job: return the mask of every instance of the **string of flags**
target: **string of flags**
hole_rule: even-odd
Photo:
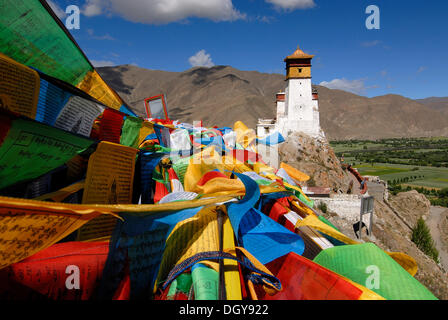
[[[0,8],[0,155],[0,299],[107,300],[147,299],[162,300],[328,300],[436,299],[432,293],[414,278],[418,268],[415,259],[403,253],[385,252],[372,243],[359,243],[346,236],[314,210],[314,203],[300,188],[311,177],[283,162],[278,168],[271,167],[260,154],[259,147],[281,144],[286,140],[278,133],[261,139],[242,122],[236,122],[233,127],[209,127],[165,119],[137,117],[116,93],[104,82],[66,30],[53,17],[44,1],[19,1],[5,0]],[[381,276],[373,281],[365,270],[374,265]]]

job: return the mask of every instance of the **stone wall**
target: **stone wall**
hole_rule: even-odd
[[[357,195],[349,195],[344,194],[340,195],[333,195],[329,198],[310,198],[315,201],[315,205],[319,207],[319,204],[324,203],[327,205],[327,211],[337,214],[339,217],[344,219],[350,222],[354,223],[359,221],[361,204],[361,196]]]

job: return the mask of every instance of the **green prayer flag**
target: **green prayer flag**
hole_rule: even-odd
[[[214,270],[202,264],[198,263],[192,267],[192,278],[195,297],[195,300],[218,300],[219,274]]]
[[[79,153],[83,151],[94,143],[92,140],[79,136],[36,122],[23,119],[17,119],[12,121],[11,127],[0,148],[0,189],[10,186],[16,183],[25,181],[37,178],[63,165]]]
[[[329,269],[355,282],[368,288],[389,300],[438,300],[429,290],[413,277],[400,265],[387,254],[373,243],[364,243],[364,244],[337,246],[322,251],[315,257],[313,261],[324,267]]]
[[[16,0],[2,0],[0,7],[0,52],[25,65],[34,67],[47,74],[76,86],[83,80],[88,72],[94,69],[80,50],[53,18],[42,4],[37,0],[18,1]]]
[[[142,119],[135,117],[127,117],[124,122],[122,129],[120,144],[131,147],[135,148],[139,147],[138,143],[139,141],[138,140],[143,121]]]

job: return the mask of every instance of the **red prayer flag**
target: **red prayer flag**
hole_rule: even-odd
[[[87,300],[91,298],[94,291],[100,280],[109,249],[109,242],[68,242],[53,245],[18,263],[16,263],[0,271],[0,297],[5,297],[5,299],[11,299],[46,298],[54,300]]]
[[[292,252],[265,265],[281,282],[283,290],[271,296],[266,294],[262,288],[257,287],[257,294],[260,300],[358,300],[362,293],[360,289],[355,286],[335,273],[311,261]]]
[[[125,115],[118,111],[111,109],[106,109],[103,114],[101,119],[99,132],[100,140],[119,144],[121,137],[121,131],[124,120]]]

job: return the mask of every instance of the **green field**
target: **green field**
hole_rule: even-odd
[[[383,145],[379,143],[366,141],[367,142],[349,142],[349,140],[346,144],[342,143],[331,143],[332,146],[335,153],[344,152],[348,152],[352,151],[361,150],[366,146],[368,149],[379,148]]]
[[[416,167],[412,165],[403,165],[380,163],[375,163],[374,165],[368,164],[355,165],[354,167],[357,168],[361,175],[379,176],[383,180],[388,181],[399,180],[407,177],[408,178],[416,176],[422,176],[422,178],[418,178],[413,181],[405,183],[406,185],[439,189],[448,188],[448,168],[424,167],[418,167],[418,170],[415,170]]]
[[[357,168],[361,175],[367,175],[378,176],[383,180],[393,182],[407,186],[441,189],[448,188],[448,138],[443,137],[439,138],[414,138],[392,139],[385,139],[374,141],[363,141],[359,140],[343,141],[338,141],[330,142],[337,156],[343,159],[345,163],[352,164],[353,167]]]

